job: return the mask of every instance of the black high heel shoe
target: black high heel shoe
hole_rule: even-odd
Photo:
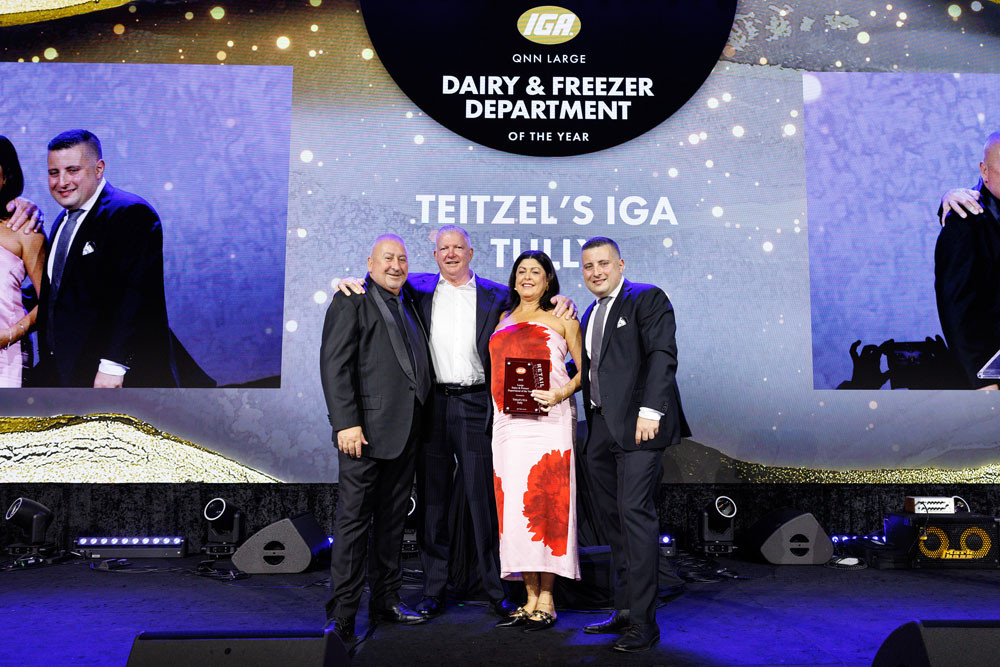
[[[557,617],[547,612],[537,610],[529,616],[524,628],[524,632],[531,632],[544,630],[550,628],[556,624]]]
[[[507,617],[497,622],[494,627],[517,627],[526,625],[528,623],[530,615],[523,607],[519,607]]]

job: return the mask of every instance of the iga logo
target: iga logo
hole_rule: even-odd
[[[564,43],[574,38],[580,31],[580,20],[573,12],[557,6],[540,6],[528,10],[519,17],[517,24],[518,30],[522,36],[535,43],[548,45]]]

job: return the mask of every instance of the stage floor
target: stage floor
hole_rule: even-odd
[[[721,558],[720,563],[749,579],[687,585],[685,591],[657,610],[663,640],[652,652],[627,656],[610,651],[610,636],[584,635],[582,626],[605,618],[604,612],[561,612],[557,626],[547,632],[527,634],[512,629],[493,629],[495,619],[482,604],[450,603],[446,614],[424,625],[411,627],[379,626],[356,652],[354,665],[441,665],[460,660],[483,665],[571,664],[674,665],[868,665],[886,636],[901,623],[917,619],[994,619],[1000,617],[1000,570],[838,570],[815,566],[774,566]],[[294,575],[259,575],[229,583],[195,576],[198,557],[178,560],[134,560],[131,568],[111,572],[91,570],[85,560],[0,573],[0,622],[4,628],[0,665],[125,665],[135,635],[141,631],[262,630],[314,628],[323,626],[326,572],[317,571]],[[415,584],[402,591],[405,601],[416,602],[421,594]],[[369,628],[364,610],[358,616],[359,635]]]

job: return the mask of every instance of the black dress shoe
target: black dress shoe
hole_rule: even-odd
[[[524,628],[524,632],[534,632],[548,629],[555,625],[557,619],[553,614],[539,610],[537,610],[530,615]]]
[[[620,634],[629,628],[631,624],[629,618],[629,610],[616,610],[605,620],[599,623],[588,625],[583,628],[585,634]]]
[[[420,614],[428,619],[433,618],[445,612],[445,602],[443,596],[426,596],[416,605],[415,610]]]
[[[507,617],[497,622],[494,627],[519,627],[527,624],[530,614],[523,607],[519,607]]]
[[[401,602],[397,602],[391,605],[378,607],[375,608],[375,617],[379,620],[383,620],[402,625],[411,625],[420,624],[425,622],[429,619]]]
[[[654,646],[660,640],[660,633],[659,628],[655,625],[642,625],[634,624],[627,630],[625,634],[613,644],[612,648],[617,651],[626,652],[640,652],[648,650]]]
[[[344,644],[349,646],[356,638],[354,634],[355,625],[355,621],[354,617],[337,617],[328,619],[324,629],[325,632],[333,632],[342,640]]]
[[[497,615],[503,618],[509,617],[518,608],[516,604],[506,598],[501,598],[503,599],[492,601],[491,604],[492,608]]]

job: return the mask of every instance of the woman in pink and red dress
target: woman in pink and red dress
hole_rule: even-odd
[[[551,259],[542,251],[527,251],[516,259],[509,281],[509,304],[490,341],[492,377],[494,482],[500,533],[501,577],[508,580],[524,579],[528,602],[497,626],[523,626],[526,631],[546,629],[555,623],[556,615],[552,594],[556,575],[579,580],[580,574],[577,554],[574,440],[576,426],[575,393],[581,384],[579,374],[569,379],[565,365],[567,351],[580,367],[582,340],[579,321],[557,318],[552,313],[551,297],[560,291]],[[507,358],[548,359],[550,364],[549,390],[531,392],[543,413],[536,415],[503,413],[505,362]]]

